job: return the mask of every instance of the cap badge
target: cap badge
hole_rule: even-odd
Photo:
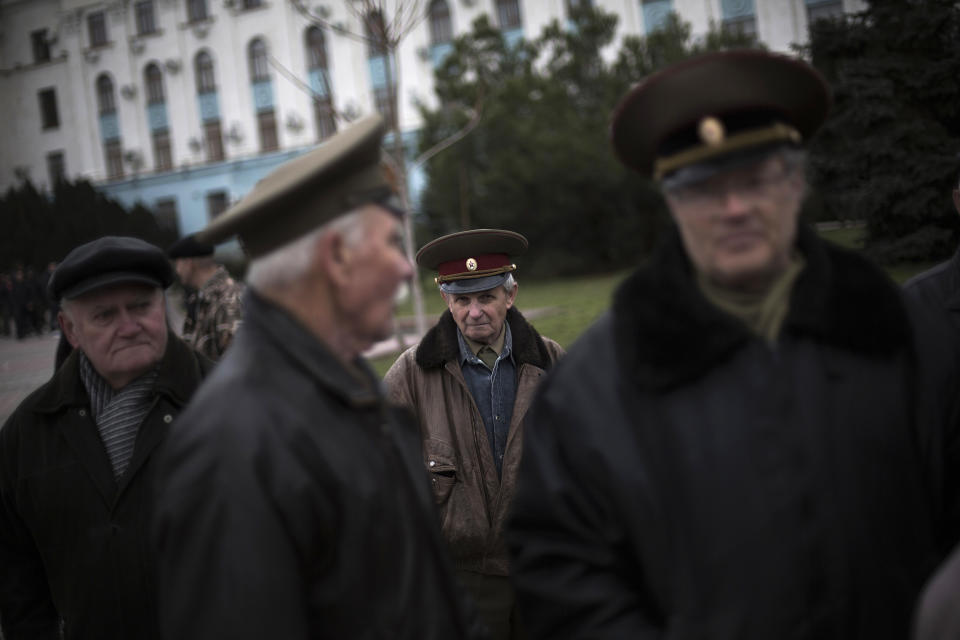
[[[466,261],[466,268],[470,271],[476,271],[478,267],[477,261],[473,258],[468,258]]]
[[[698,127],[698,134],[700,138],[707,146],[714,147],[720,144],[724,141],[726,132],[722,122],[714,116],[709,116],[700,120]]]

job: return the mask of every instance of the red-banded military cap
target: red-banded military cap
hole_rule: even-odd
[[[804,145],[826,119],[831,100],[826,82],[816,70],[799,59],[759,50],[733,50],[703,55],[671,66],[646,78],[629,92],[614,111],[611,129],[611,140],[616,154],[624,164],[649,177],[660,179],[684,168],[778,145]]]
[[[525,237],[512,231],[493,229],[476,229],[446,235],[429,242],[418,251],[416,258],[417,264],[437,271],[436,281],[444,293],[472,293],[488,290],[501,285],[505,282],[508,274],[517,268],[512,259],[525,253],[528,243]]]

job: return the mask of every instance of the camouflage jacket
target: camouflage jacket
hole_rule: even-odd
[[[218,360],[229,345],[242,320],[242,296],[245,289],[244,285],[233,280],[221,265],[212,277],[200,287],[196,294],[194,319],[188,314],[184,321],[183,339],[196,349],[213,360]]]

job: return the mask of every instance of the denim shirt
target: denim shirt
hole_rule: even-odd
[[[502,469],[502,464],[517,389],[516,368],[512,353],[512,337],[509,325],[506,325],[503,349],[494,364],[492,371],[471,351],[461,333],[457,332],[460,351],[461,369],[470,392],[481,414],[499,477]]]

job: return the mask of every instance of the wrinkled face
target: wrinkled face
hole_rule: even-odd
[[[665,196],[678,226],[688,255],[698,270],[715,283],[728,288],[749,291],[763,291],[788,266],[796,235],[797,222],[804,193],[804,175],[800,167],[788,168],[783,157],[774,154],[752,164],[722,172],[695,184],[665,190]]]
[[[83,352],[100,375],[115,389],[121,388],[153,367],[163,357],[167,342],[164,299],[161,289],[140,284],[121,284],[96,290],[67,302],[59,315],[60,325],[70,344]]]
[[[403,232],[401,223],[396,217],[378,205],[368,205],[362,209],[363,223],[361,239],[348,243],[345,252],[345,268],[348,279],[341,291],[340,301],[345,320],[355,342],[362,349],[393,335],[395,301],[399,287],[412,277],[412,268],[403,250]]]
[[[499,286],[492,289],[470,294],[444,294],[444,298],[456,324],[464,336],[481,344],[490,344],[498,338],[503,327],[507,312],[513,305],[518,289],[518,285],[508,294],[504,287]]]

